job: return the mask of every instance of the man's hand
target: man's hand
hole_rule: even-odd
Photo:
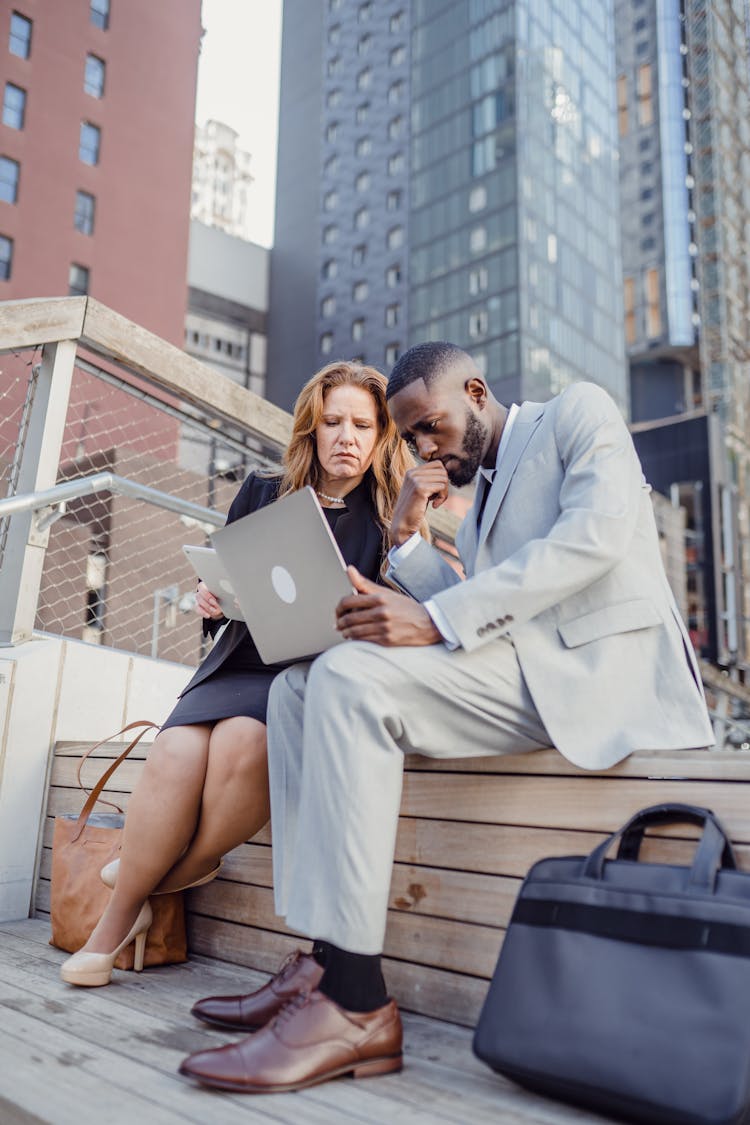
[[[391,545],[398,546],[408,540],[414,532],[418,531],[429,503],[435,508],[439,508],[448,497],[449,491],[448,475],[442,462],[437,460],[422,464],[407,471],[395,506],[391,523],[390,536]]]
[[[207,587],[203,581],[199,581],[196,593],[196,602],[195,607],[197,612],[202,618],[217,620],[224,616],[220,604],[214,595]]]
[[[421,604],[404,595],[375,584],[362,576],[354,566],[348,566],[347,573],[357,593],[342,599],[336,609],[337,627],[347,639],[362,640],[386,646],[411,646],[430,645],[440,642],[442,638],[430,616]]]

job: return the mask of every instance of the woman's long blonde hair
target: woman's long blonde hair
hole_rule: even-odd
[[[315,431],[323,415],[325,395],[334,387],[349,385],[360,387],[372,394],[376,407],[379,432],[369,473],[373,503],[380,523],[385,529],[389,528],[396,499],[401,488],[406,471],[415,464],[388,411],[385,393],[387,378],[374,368],[354,362],[338,361],[321,368],[302,388],[295,402],[292,437],[283,458],[284,471],[279,490],[279,497],[308,485],[319,487],[321,480],[321,468],[316,454]]]

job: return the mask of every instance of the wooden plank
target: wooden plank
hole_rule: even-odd
[[[87,297],[64,297],[60,298],[36,298],[20,300],[9,300],[0,302],[0,351],[12,351],[64,340],[74,340],[79,337],[83,328]]]
[[[570,829],[612,831],[637,810],[647,805],[671,801],[703,805],[712,808],[723,820],[733,840],[750,843],[750,808],[745,787],[732,783],[688,781],[651,781],[622,778],[615,784],[604,778],[485,776],[480,786],[471,775],[444,775],[411,773],[405,776],[401,813],[410,816]]]
[[[291,415],[152,333],[89,297],[87,303],[80,343],[97,355],[113,360],[127,369],[201,409],[216,412],[232,422],[236,422],[280,447],[285,447],[291,436]]]
[[[696,779],[730,781],[750,781],[750,751],[732,750],[638,751],[606,770],[594,771],[580,769],[565,759],[557,750],[550,749],[515,755],[497,755],[478,758],[438,759],[415,755],[407,755],[406,770],[474,773],[521,774],[577,777],[582,779],[600,777],[615,780],[625,777],[649,779]]]

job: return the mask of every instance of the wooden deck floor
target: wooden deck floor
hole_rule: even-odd
[[[265,978],[260,974],[206,958],[195,958],[185,965],[147,971],[142,974],[116,973],[116,983],[101,989],[73,989],[60,982],[57,967],[65,955],[47,945],[48,925],[43,919],[0,924],[0,1121],[5,1125],[170,1125],[187,1122],[235,1125],[253,1121],[276,1121],[299,1125],[336,1125],[355,1122],[400,1124],[444,1122],[502,1125],[591,1125],[604,1119],[530,1095],[494,1075],[472,1056],[469,1030],[416,1015],[404,1014],[407,1060],[402,1074],[360,1081],[343,1079],[295,1094],[263,1096],[232,1095],[199,1089],[177,1075],[176,1069],[185,1053],[230,1041],[232,1037],[203,1027],[189,1016],[189,1007],[202,995],[256,988]]]

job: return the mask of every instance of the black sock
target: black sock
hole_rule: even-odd
[[[321,992],[347,1011],[356,1012],[370,1012],[387,1004],[388,998],[381,968],[381,956],[354,954],[328,943],[324,973],[319,986]]]
[[[329,943],[323,941],[318,939],[314,939],[311,954],[320,966],[324,968],[326,967],[330,947]]]

